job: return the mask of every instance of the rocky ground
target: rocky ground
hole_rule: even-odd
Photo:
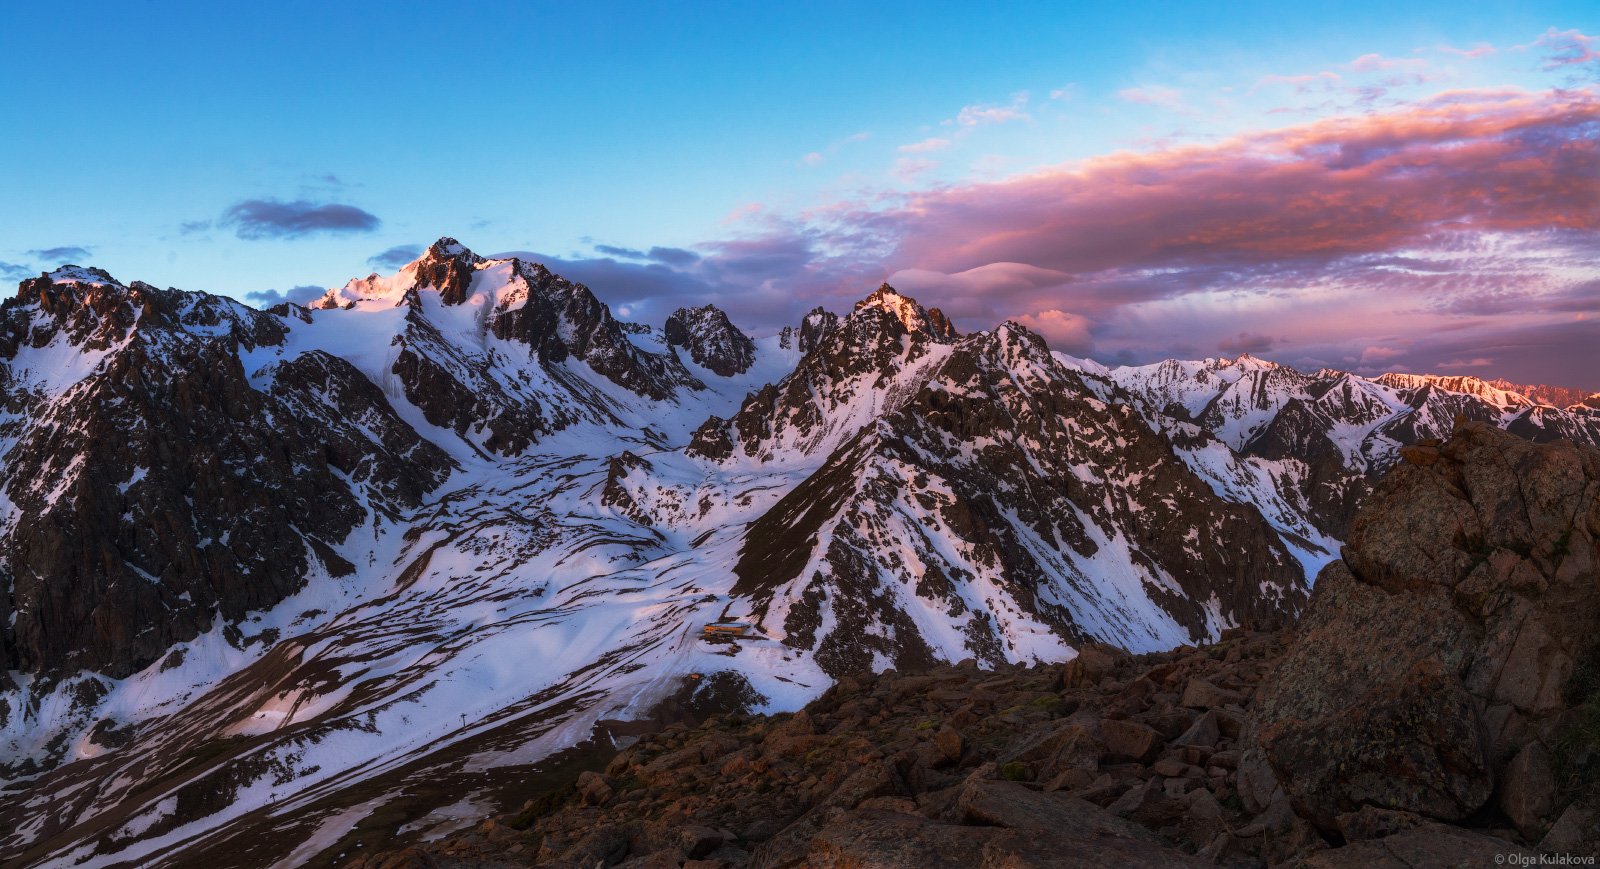
[[[1600,452],[1565,444],[1535,445],[1480,424],[1467,424],[1447,443],[1412,446],[1358,519],[1345,557],[1323,573],[1302,623],[1285,632],[1227,631],[1218,643],[1137,657],[1092,644],[1067,664],[981,669],[971,662],[919,672],[847,677],[798,714],[770,716],[724,714],[648,737],[567,786],[533,797],[518,811],[443,840],[357,861],[363,867],[568,866],[695,867],[902,867],[1135,865],[1466,866],[1600,854],[1600,584],[1594,539],[1600,535]]]

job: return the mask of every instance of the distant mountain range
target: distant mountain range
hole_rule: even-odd
[[[519,259],[484,259],[448,238],[392,276],[355,279],[311,304],[257,310],[223,297],[119,282],[100,269],[69,267],[26,281],[0,308],[0,687],[0,857],[94,864],[309,859],[376,815],[401,839],[435,832],[496,807],[495,770],[519,770],[649,711],[697,674],[757,709],[795,709],[844,675],[975,658],[981,664],[1059,660],[1092,640],[1143,653],[1216,637],[1227,627],[1287,624],[1349,533],[1354,513],[1405,445],[1446,435],[1460,416],[1531,438],[1600,445],[1600,397],[1466,377],[1298,371],[1248,356],[1114,368],[1058,353],[1015,322],[971,334],[885,284],[842,315],[818,309],[777,335],[752,339],[713,306],[678,310],[659,328],[622,322],[585,287]],[[707,644],[700,627],[729,618],[750,625],[750,642]]]

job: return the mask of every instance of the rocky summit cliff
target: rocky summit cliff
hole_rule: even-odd
[[[1473,464],[1438,445],[1458,416],[1516,434],[1534,456],[1600,442],[1594,399],[1563,408],[1479,379],[1300,372],[1249,356],[1114,368],[1060,354],[1018,323],[963,332],[943,314],[884,284],[840,314],[818,308],[776,335],[751,336],[713,306],[679,308],[661,324],[623,323],[591,289],[518,257],[485,257],[443,238],[396,273],[354,279],[310,304],[258,310],[219,296],[121,281],[98,269],[69,266],[28,281],[0,309],[0,861],[249,865],[330,861],[354,847],[428,840],[520,804],[530,788],[647,730],[667,706],[780,714],[883,672],[955,672],[974,687],[997,673],[1042,673],[1088,648],[1115,649],[1127,682],[1147,655],[1290,625],[1311,601],[1361,580],[1389,592],[1430,583],[1356,554],[1400,545],[1364,514],[1396,500],[1379,480]],[[1480,519],[1450,593],[1462,624],[1451,643],[1487,636],[1556,660],[1518,616],[1461,609],[1481,578],[1566,570],[1541,525],[1517,539],[1495,537],[1511,508]],[[1260,731],[1258,762],[1317,840],[1328,842],[1359,795],[1320,807],[1301,794],[1292,710]],[[1559,773],[1562,718],[1541,705],[1524,713],[1482,712],[1492,793],[1522,732],[1537,732]],[[1521,709],[1468,652],[1439,653],[1470,704]],[[1209,671],[1242,714],[1256,670]],[[1169,735],[1163,702],[1154,700],[1123,716]],[[1478,824],[1482,782],[1444,791]],[[707,642],[702,628],[731,621],[742,639]],[[1440,487],[1476,498],[1482,486],[1470,474]],[[1316,578],[1329,562],[1347,563],[1352,581]],[[1559,805],[1526,822],[1560,829]],[[1188,689],[1152,675],[1155,696]],[[1185,754],[1211,792],[1211,766]],[[1559,637],[1578,623],[1548,621],[1540,629]]]
[[[1342,558],[1325,568],[1301,625],[1274,633],[1230,629],[1215,643],[1140,656],[1092,644],[1066,665],[978,667],[975,661],[841,680],[799,713],[778,716],[716,715],[697,727],[674,725],[525,802],[521,809],[435,843],[361,857],[355,865],[376,869],[446,866],[819,867],[1245,866],[1372,867],[1474,866],[1591,857],[1600,849],[1600,452],[1567,444],[1534,445],[1481,423],[1468,423],[1445,442],[1412,446],[1360,515]]]

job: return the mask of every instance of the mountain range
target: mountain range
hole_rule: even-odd
[[[1600,399],[1467,377],[1298,370],[1248,356],[1112,368],[1056,352],[1018,323],[962,334],[945,314],[882,285],[842,315],[819,308],[777,334],[753,339],[713,306],[677,310],[659,327],[622,322],[586,287],[518,258],[484,258],[444,238],[396,274],[355,279],[311,304],[255,309],[225,297],[121,282],[102,270],[69,266],[23,282],[0,314],[0,830],[0,857],[21,865],[262,865],[332,859],[375,830],[396,841],[437,837],[502,808],[517,784],[583,747],[626,744],[641,721],[692,708],[797,709],[843,678],[971,660],[982,668],[1063,660],[1093,642],[1141,654],[1217,639],[1227,628],[1284,626],[1304,609],[1314,580],[1350,537],[1357,512],[1408,445],[1436,443],[1464,418],[1535,440],[1600,445]],[[701,627],[730,620],[749,626],[745,641],[706,643]]]

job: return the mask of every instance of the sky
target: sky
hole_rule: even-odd
[[[884,280],[974,331],[1011,319],[1041,332],[1055,349],[1116,364],[1251,353],[1301,368],[1470,374],[1600,390],[1600,7],[1591,2],[1107,4],[211,3],[0,3],[0,278],[8,285],[66,262],[103,267],[119,278],[229,295],[254,304],[308,299],[355,276],[396,270],[437,237],[453,236],[484,255],[519,252],[587,284],[625,319],[659,324],[677,306],[716,303],[753,334],[768,334],[818,305],[842,312]]]

